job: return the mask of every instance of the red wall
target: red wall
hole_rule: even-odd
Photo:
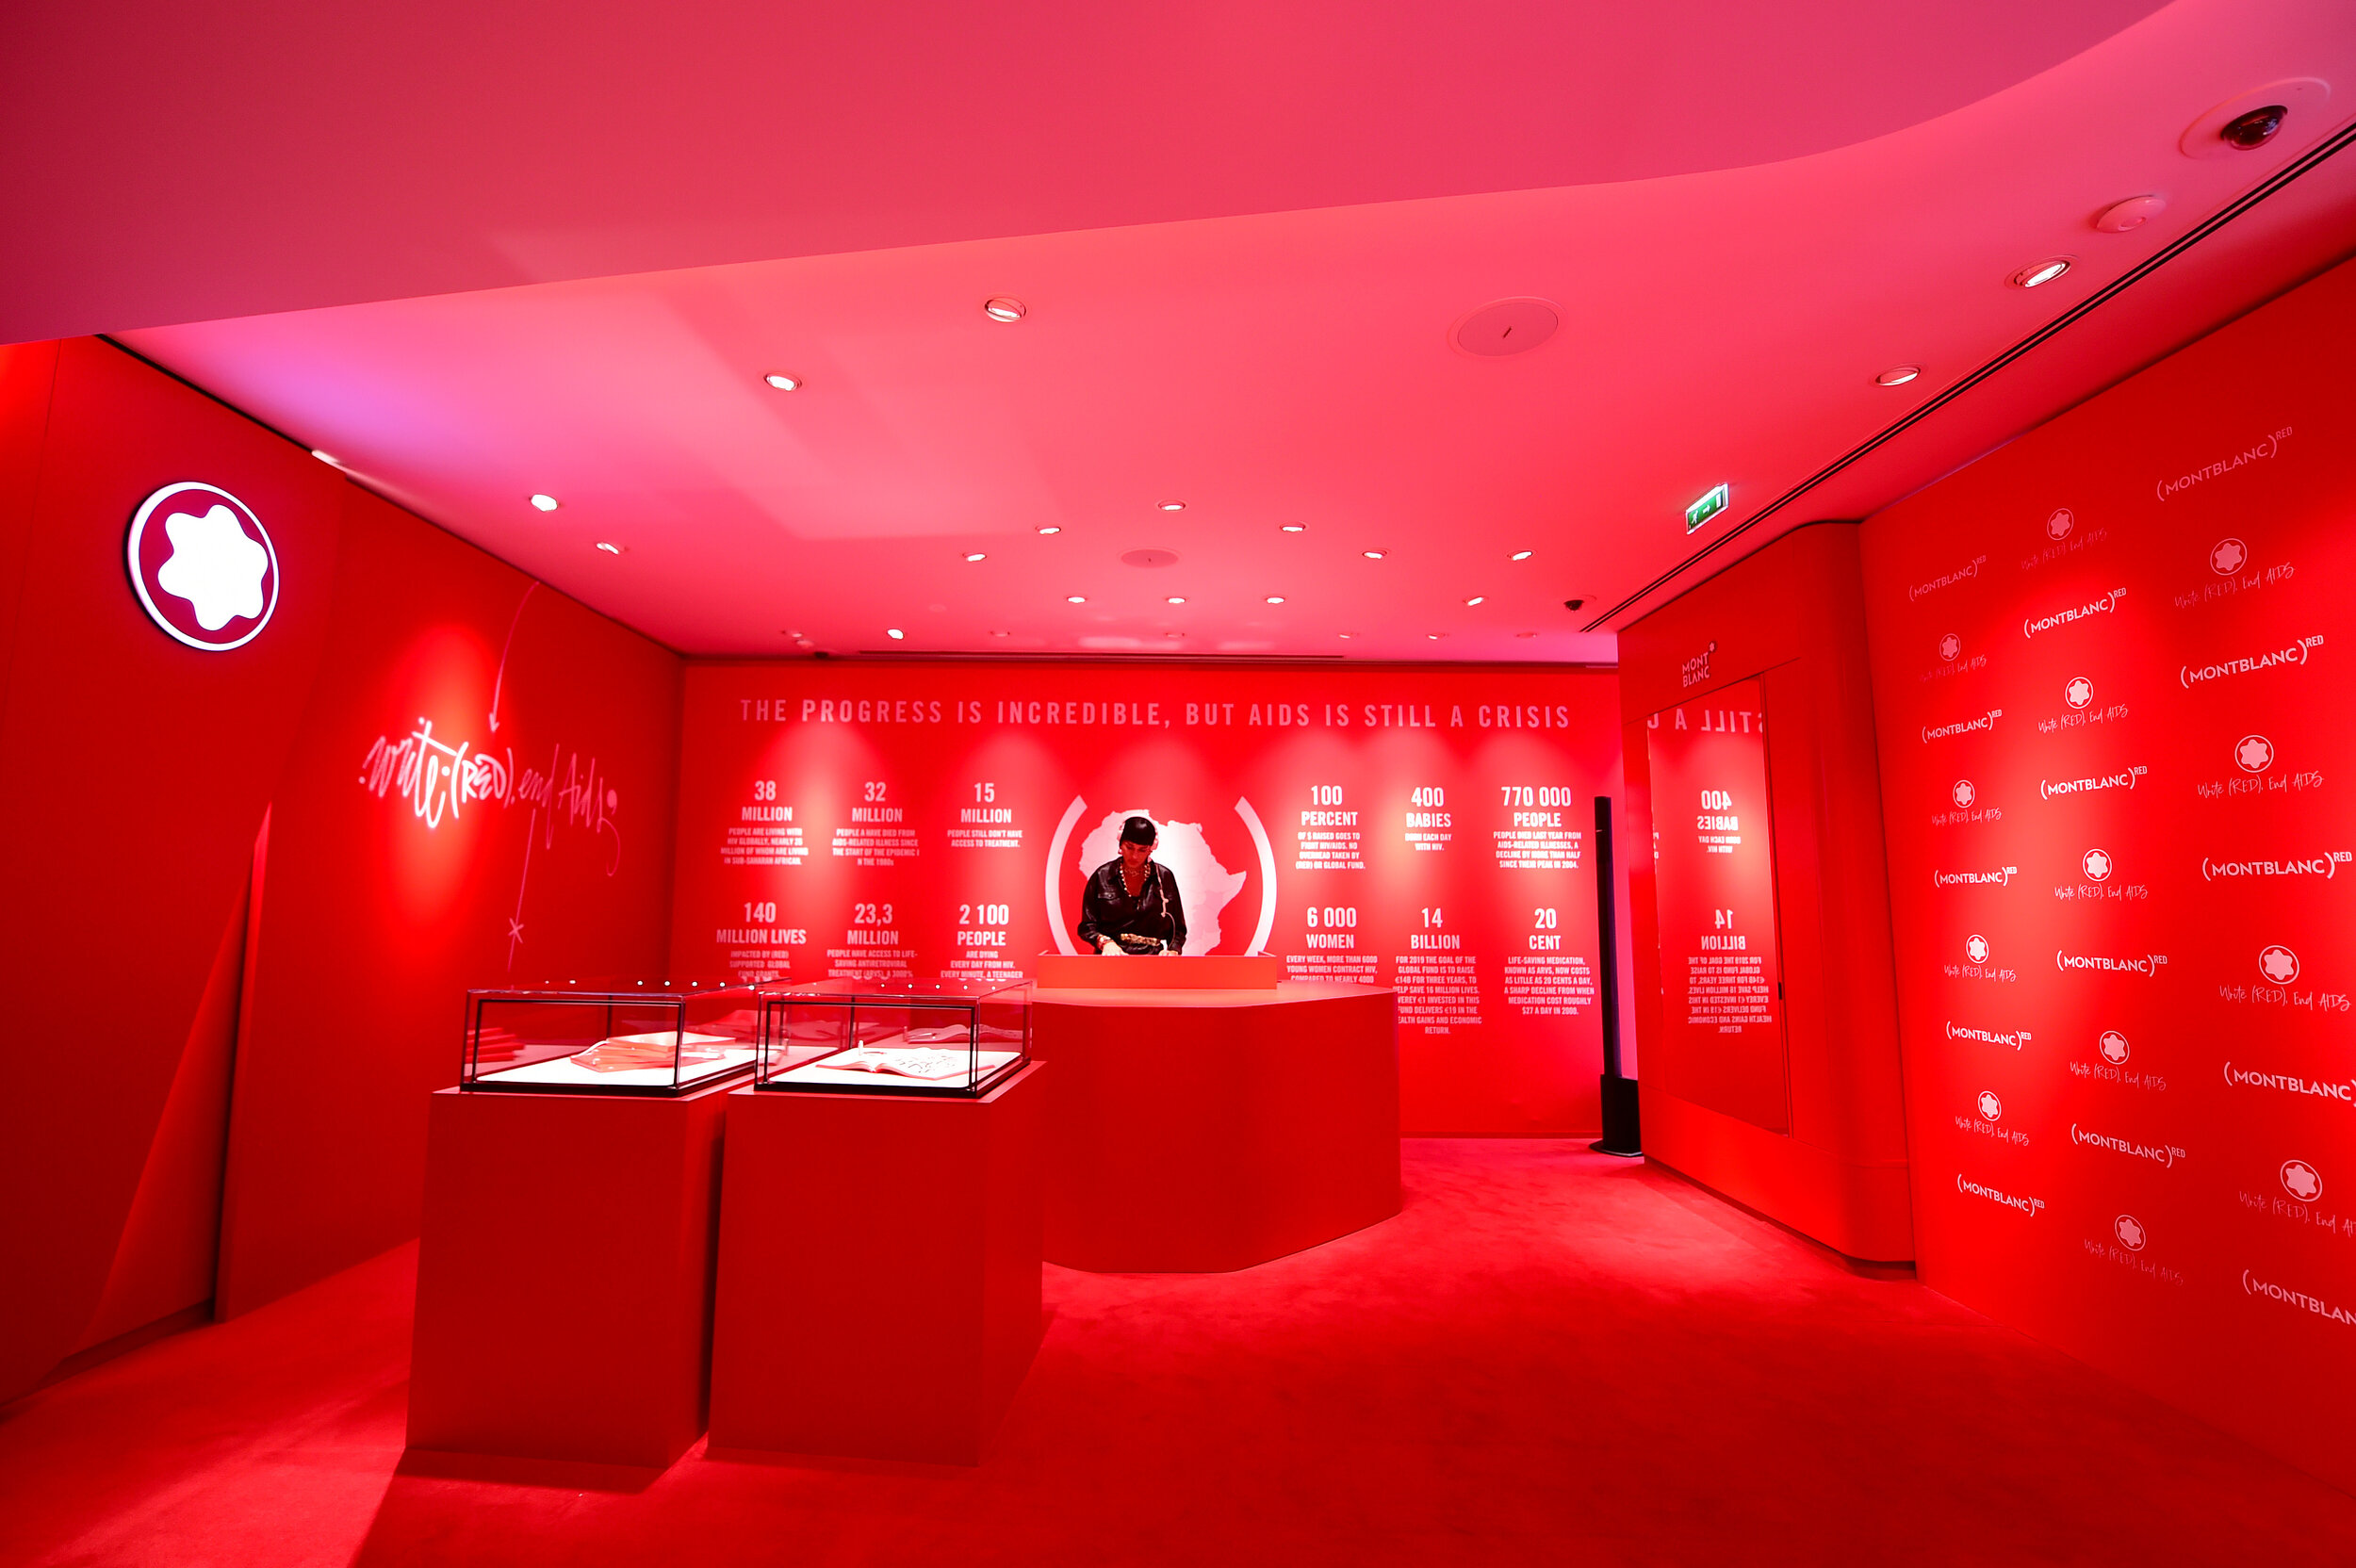
[[[1885,786],[1921,1269],[1927,1283],[2236,1431],[2345,1487],[2356,1484],[2356,727],[2351,727],[2356,529],[2342,463],[2356,435],[2356,269],[2344,268],[2229,327],[1870,521],[1864,559]]]
[[[1617,792],[1614,684],[1610,673],[1517,670],[822,663],[693,666],[687,679],[674,963],[685,970],[819,978],[860,966],[917,974],[1022,971],[1055,944],[1048,890],[1055,889],[1068,937],[1086,874],[1117,851],[1082,845],[1105,819],[1137,809],[1200,828],[1194,839],[1224,873],[1216,952],[1247,952],[1266,911],[1267,945],[1300,978],[1358,979],[1400,988],[1402,1122],[1413,1131],[1476,1134],[1593,1134],[1601,1037],[1594,996],[1595,903],[1590,847],[1595,793]],[[1208,951],[1209,910],[1189,897],[1190,952]],[[1269,878],[1240,803],[1260,822],[1274,859]],[[1560,867],[1507,864],[1538,853],[1542,838]],[[1173,832],[1158,853],[1186,877]]]
[[[1774,848],[1772,922],[1738,910],[1746,933],[1767,936],[1780,949],[1782,1061],[1775,1061],[1771,1040],[1684,1026],[1681,964],[1698,946],[1691,911],[1661,900],[1649,857],[1631,857],[1639,1029],[1644,1042],[1643,1138],[1651,1156],[1854,1257],[1889,1261],[1912,1257],[1884,850],[1855,526],[1822,523],[1797,531],[1637,623],[1621,636],[1624,741],[1637,843],[1692,834],[1701,801],[1654,791],[1647,758],[1653,724],[1722,722],[1721,710],[1763,715],[1769,822]]]
[[[401,837],[415,820],[360,787],[368,742],[434,715],[438,732],[489,743],[487,693],[514,621],[498,746],[515,745],[515,776],[557,746],[597,757],[619,797],[627,854],[611,878],[588,848],[595,829],[562,822],[535,859],[519,966],[657,965],[662,955],[679,664],[668,653],[542,589],[515,622],[528,580],[353,486],[294,445],[107,345],[81,340],[0,351],[0,808],[12,826],[0,842],[0,975],[13,1004],[0,1107],[0,1397],[28,1387],[71,1351],[211,1297],[213,1200],[226,1146],[231,1178],[221,1242],[225,1308],[247,1305],[400,1240],[415,1223],[424,1089],[453,1075],[460,987],[502,976],[530,802],[478,804],[460,831]],[[250,645],[226,654],[199,653],[156,629],[132,595],[123,553],[131,514],[159,485],[194,478],[232,491],[264,520],[279,560],[276,612]],[[234,1049],[237,1111],[222,1130]]]

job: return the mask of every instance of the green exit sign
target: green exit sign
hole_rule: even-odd
[[[1689,533],[1696,530],[1727,507],[1729,499],[1729,486],[1722,482],[1688,506],[1685,511],[1686,529]]]

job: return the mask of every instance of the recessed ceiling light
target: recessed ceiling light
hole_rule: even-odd
[[[1265,602],[1271,605],[1280,605],[1285,602],[1284,597],[1281,596],[1267,596]]]
[[[1185,510],[1186,503],[1181,500],[1166,500],[1158,504],[1158,509],[1168,513],[1173,513]]]
[[[1353,637],[1354,634],[1346,631],[1337,633],[1338,637],[1344,640],[1348,640]]]
[[[1288,533],[1301,533],[1305,531],[1305,525],[1296,524],[1281,525],[1281,531]]]
[[[1485,602],[1485,596],[1477,595],[1467,598],[1464,602],[1468,607],[1478,606]]]
[[[990,319],[1003,323],[1012,323],[1023,319],[1026,314],[1026,308],[1021,301],[1008,297],[1000,296],[988,299],[981,307]]]
[[[1010,636],[1010,631],[1000,629],[996,629],[990,632],[990,637],[1003,638]]]
[[[535,509],[544,513],[548,513],[557,510],[560,504],[556,498],[546,494],[534,494],[529,498],[531,505]]]
[[[964,554],[964,560],[968,563],[978,563],[986,559],[986,552],[971,551]]]
[[[1374,561],[1380,561],[1385,558],[1385,552],[1379,549],[1369,549],[1362,551],[1364,558]]]
[[[896,641],[905,639],[905,632],[899,628],[887,629],[887,636],[891,639]]]
[[[327,452],[318,449],[311,449],[310,453],[315,459],[330,465],[338,465],[338,460]]]
[[[1067,596],[1067,602],[1072,604],[1081,604],[1086,602],[1085,596],[1077,595]]]
[[[763,377],[766,384],[775,389],[787,392],[796,391],[805,384],[802,379],[792,375],[779,372],[770,372]]]
[[[1172,596],[1168,597],[1166,602],[1171,605],[1182,605],[1187,602],[1185,596]]]
[[[2165,198],[2155,195],[2141,195],[2117,202],[2106,207],[2092,220],[2092,226],[2099,232],[2116,234],[2132,232],[2166,210],[2168,204]]]
[[[1170,630],[1164,633],[1165,637],[1174,639],[1186,637],[1186,633],[1182,630]]]
[[[623,547],[616,543],[606,541],[597,541],[595,547],[597,550],[616,556],[623,552]]]
[[[1061,531],[1059,526],[1053,525],[1039,526],[1037,531],[1040,535],[1052,535],[1058,534]]]
[[[1427,635],[1428,640],[1440,640],[1447,634],[1443,633],[1431,633]]]
[[[1509,560],[1516,563],[1528,560],[1535,553],[1531,550],[1525,549],[1511,553]]]
[[[1921,373],[1920,368],[1912,365],[1902,365],[1883,371],[1874,378],[1876,384],[1886,387],[1892,387],[1906,384],[1918,378]]]
[[[2014,286],[2025,288],[2035,288],[2067,274],[2073,263],[2073,257],[2056,256],[2032,264],[2012,274],[2010,281]]]
[[[1534,630],[1524,630],[1515,632],[1516,638],[1523,639],[1534,638],[1538,633]]]

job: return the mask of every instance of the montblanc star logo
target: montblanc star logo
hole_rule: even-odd
[[[2262,973],[2268,982],[2278,986],[2286,985],[2297,979],[2300,968],[2299,958],[2293,951],[2280,944],[2271,944],[2262,949],[2259,957],[2259,964]]]
[[[2229,537],[2215,543],[2208,555],[2208,563],[2213,572],[2220,576],[2231,576],[2238,572],[2248,560],[2248,549],[2245,542],[2235,537]]]
[[[2100,882],[2107,880],[2115,869],[2108,852],[2099,847],[2086,851],[2082,859],[2082,868],[2086,876],[2092,881]]]
[[[2298,1200],[2312,1202],[2321,1197],[2322,1185],[2319,1174],[2313,1166],[2303,1160],[2293,1159],[2282,1162],[2279,1174],[2283,1189]]]
[[[165,486],[147,497],[133,517],[126,545],[126,561],[135,592],[151,619],[169,635],[190,647],[210,652],[229,651],[254,640],[272,617],[279,593],[279,565],[273,544],[254,512],[234,495],[205,482],[184,482]]]
[[[2130,1215],[2121,1215],[2115,1219],[2114,1235],[2123,1247],[2132,1251],[2141,1251],[2147,1244],[2148,1233],[2144,1225],[2136,1217]]]
[[[1941,636],[1938,645],[1939,659],[1945,662],[1953,662],[1958,657],[1961,650],[1960,637],[1955,633],[1950,632]]]
[[[2065,687],[2065,697],[2070,707],[2075,710],[2083,710],[2092,703],[2094,695],[2093,686],[2089,678],[2080,675],[2069,680]]]
[[[1964,947],[1968,956],[1974,964],[1986,962],[1991,949],[1986,938],[1975,933],[1968,938]]]
[[[2234,746],[2234,760],[2243,771],[2253,774],[2266,772],[2275,759],[2275,747],[2266,736],[2253,734],[2242,738]]]
[[[2074,516],[2069,509],[2063,508],[2053,512],[2046,520],[2045,529],[2050,539],[2058,542],[2068,537],[2074,528]]]
[[[1978,1094],[1976,1103],[1981,1118],[1992,1122],[2001,1120],[2003,1113],[2002,1101],[1993,1091],[1984,1090]]]
[[[2106,1030],[2100,1036],[2098,1047],[2100,1054],[2104,1060],[2114,1066],[2123,1065],[2129,1058],[2130,1053],[2129,1041],[2122,1034],[2115,1030]]]
[[[1952,787],[1951,797],[1955,806],[1960,808],[1969,808],[1976,798],[1976,792],[1971,780],[1957,780]]]

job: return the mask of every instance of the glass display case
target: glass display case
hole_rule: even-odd
[[[1011,984],[943,980],[932,982],[830,982],[761,987],[762,1002],[757,1086],[761,1090],[977,1097],[1021,1070],[1030,1060],[1032,985],[1025,981]]]
[[[610,980],[565,981],[534,988],[469,990],[461,1089],[673,1096],[753,1070],[759,1059],[761,1000],[752,987],[725,981]]]

